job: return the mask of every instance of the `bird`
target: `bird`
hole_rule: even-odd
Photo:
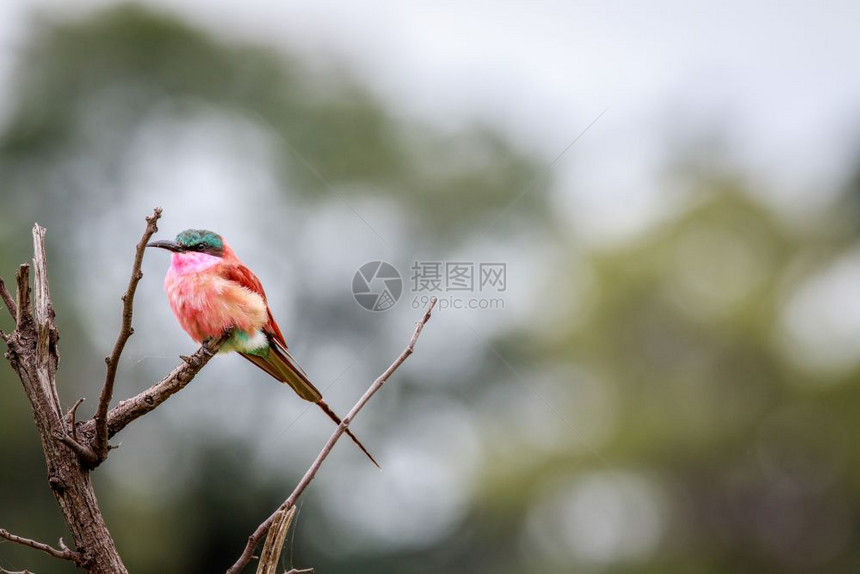
[[[319,406],[332,421],[339,425],[342,421],[323,399],[322,394],[289,351],[282,332],[274,318],[261,282],[253,272],[242,262],[220,234],[206,229],[188,229],[179,233],[174,240],[158,240],[147,243],[147,247],[161,248],[172,252],[170,265],[163,282],[170,306],[182,328],[198,343],[221,338],[220,353],[235,351],[280,382],[288,384],[301,398]],[[380,466],[358,438],[347,428],[345,432],[375,465]]]

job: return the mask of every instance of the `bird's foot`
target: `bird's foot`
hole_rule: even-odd
[[[233,331],[232,327],[222,332],[221,336],[215,337],[210,337],[203,340],[202,344],[207,353],[214,356],[213,348],[221,345],[224,343],[232,336]]]

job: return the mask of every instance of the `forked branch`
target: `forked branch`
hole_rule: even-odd
[[[81,553],[73,551],[68,548],[64,547],[60,549],[54,548],[47,544],[36,541],[15,535],[0,527],[0,537],[10,541],[42,551],[56,558],[72,561],[77,565],[82,565],[85,561],[84,557]]]
[[[6,357],[19,377],[30,404],[45,456],[49,484],[73,537],[75,550],[68,549],[62,542],[57,548],[0,530],[0,537],[44,552],[58,558],[69,560],[93,574],[127,574],[102,515],[88,473],[107,457],[110,420],[117,421],[112,432],[117,432],[131,421],[155,408],[173,393],[187,385],[218,349],[219,341],[205,345],[191,357],[184,357],[181,365],[154,387],[113,410],[108,412],[121,351],[132,333],[131,325],[133,296],[140,277],[142,250],[154,230],[161,209],[147,219],[147,230],[138,248],[128,289],[124,298],[124,312],[121,331],[108,362],[108,371],[98,407],[98,418],[76,425],[75,411],[80,401],[66,414],[61,409],[55,381],[59,362],[58,337],[49,286],[45,242],[45,229],[38,225],[33,228],[34,254],[32,270],[34,288],[30,288],[31,268],[27,263],[20,266],[16,275],[17,297],[14,301],[5,285],[0,282],[0,299],[15,319],[15,330],[1,336],[7,347]]]

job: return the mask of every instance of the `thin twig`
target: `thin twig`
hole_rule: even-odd
[[[433,309],[437,301],[436,297],[432,297],[424,314],[417,323],[415,330],[407,346],[397,358],[373,383],[342,420],[341,424],[337,427],[295,489],[279,508],[262,523],[256,529],[249,537],[245,548],[236,563],[229,568],[226,574],[238,574],[252,559],[254,549],[262,538],[268,533],[277,514],[292,507],[313,479],[338,440],[345,432],[349,424],[371,398],[400,366],[413,352],[415,344],[425,325],[429,320]]]
[[[74,404],[67,413],[65,419],[70,426],[71,430],[71,435],[72,439],[76,441],[78,440],[76,426],[76,412],[79,406],[85,401],[85,397],[80,397]]]
[[[54,557],[71,561],[78,565],[82,565],[85,561],[84,557],[81,553],[67,549],[58,549],[54,548],[49,545],[26,538],[21,537],[10,533],[7,530],[0,528],[0,537],[4,538],[10,541],[42,551]]]
[[[1,277],[0,280],[0,297],[3,301],[7,309],[12,317],[15,318],[17,317],[17,306],[14,299],[5,284]]]
[[[0,574],[34,574],[33,572],[28,570],[16,571],[10,571],[0,567]]]
[[[96,424],[96,434],[93,440],[93,449],[102,460],[108,455],[108,411],[113,391],[119,360],[127,341],[133,333],[132,323],[133,313],[133,300],[138,283],[142,276],[141,265],[147,242],[157,230],[157,222],[161,215],[162,211],[160,207],[155,207],[153,215],[146,217],[147,225],[142,237],[136,248],[136,252],[128,287],[122,298],[123,304],[123,312],[122,325],[111,355],[106,358],[106,374],[98,405],[94,419]]]

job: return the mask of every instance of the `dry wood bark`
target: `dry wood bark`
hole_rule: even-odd
[[[20,379],[33,413],[34,421],[40,436],[47,468],[47,481],[57,501],[74,543],[74,550],[67,548],[61,541],[59,549],[0,529],[1,538],[40,550],[58,558],[71,561],[92,574],[123,574],[127,572],[103,518],[89,473],[108,457],[107,440],[135,419],[151,411],[191,381],[218,349],[220,341],[208,343],[182,362],[173,372],[149,389],[109,410],[117,364],[125,342],[132,335],[131,314],[134,290],[139,279],[142,254],[146,241],[154,233],[161,210],[157,208],[147,220],[147,228],[137,250],[128,290],[123,296],[123,323],[114,351],[107,360],[108,370],[102,391],[96,417],[86,422],[75,422],[75,413],[79,400],[64,417],[57,390],[56,375],[60,360],[55,314],[50,294],[45,246],[45,229],[37,224],[33,230],[34,254],[33,265],[34,285],[30,287],[30,264],[21,264],[16,275],[17,298],[13,298],[5,284],[0,280],[0,298],[15,321],[15,330],[8,334],[0,331],[0,336],[7,346],[6,357]]]
[[[60,358],[57,346],[58,337],[47,279],[47,265],[44,248],[44,229],[37,225],[33,229],[35,280],[33,299],[31,305],[28,264],[20,266],[17,275],[16,329],[9,335],[3,335],[7,345],[6,357],[19,377],[32,409],[35,423],[39,432],[46,461],[48,483],[57,501],[74,540],[75,550],[62,557],[71,560],[93,574],[122,574],[127,572],[104,520],[87,470],[81,457],[57,438],[67,435],[56,387],[56,373]]]

